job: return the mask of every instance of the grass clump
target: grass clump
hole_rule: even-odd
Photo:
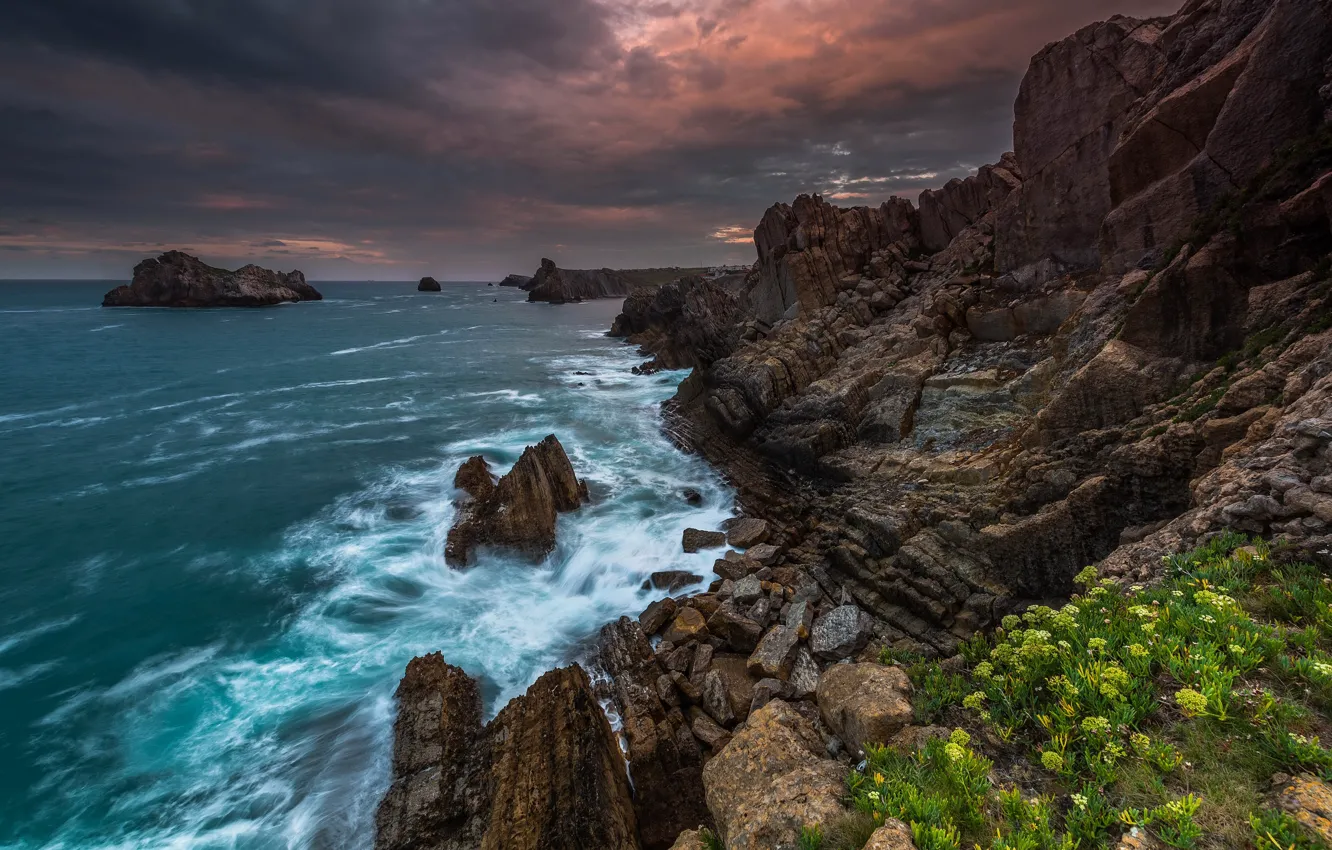
[[[1264,543],[1229,533],[1192,552],[1165,558],[1165,579],[1157,586],[1123,588],[1088,568],[1076,578],[1083,591],[1060,609],[1038,606],[1005,620],[990,644],[967,646],[970,676],[956,675],[968,689],[960,701],[964,711],[1004,749],[1013,751],[1039,793],[993,787],[990,762],[971,748],[968,733],[958,730],[948,741],[931,740],[913,757],[871,746],[865,763],[848,781],[854,807],[877,824],[894,817],[910,824],[921,850],[1075,850],[1105,846],[1129,828],[1142,827],[1166,845],[1184,850],[1205,846],[1301,849],[1300,826],[1264,810],[1265,790],[1274,772],[1309,773],[1332,781],[1332,753],[1318,738],[1327,721],[1317,713],[1332,702],[1332,583],[1311,565],[1275,566]],[[935,665],[913,676],[934,714],[961,689]]]

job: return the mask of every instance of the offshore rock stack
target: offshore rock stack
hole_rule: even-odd
[[[954,656],[961,642],[1038,600],[1066,597],[1084,566],[1134,582],[1156,579],[1164,555],[1191,548],[1230,527],[1282,541],[1294,555],[1332,569],[1332,42],[1332,3],[1327,0],[1192,0],[1175,16],[1146,20],[1118,17],[1085,28],[1034,56],[1015,105],[1014,151],[974,175],[908,200],[843,210],[809,194],[769,209],[755,231],[757,265],[736,283],[690,278],[630,297],[614,329],[668,366],[694,368],[666,409],[667,431],[720,468],[737,488],[745,520],[733,526],[707,593],[666,598],[605,628],[585,663],[599,672],[593,692],[620,717],[632,790],[609,783],[593,804],[561,799],[570,822],[634,820],[633,846],[657,850],[703,847],[702,825],[731,848],[797,848],[801,827],[826,821],[842,809],[848,765],[865,743],[927,739],[938,731],[912,726],[909,681],[876,661],[883,650],[935,659]],[[910,847],[910,834],[889,822],[870,846]],[[573,752],[557,730],[537,754]],[[719,542],[703,532],[688,541],[700,549]]]

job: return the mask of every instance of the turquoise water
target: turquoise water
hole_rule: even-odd
[[[472,284],[446,285],[443,295],[417,294],[406,284],[323,284],[324,302],[255,310],[193,311],[103,310],[95,306],[110,283],[0,283],[0,652],[0,847],[358,848],[371,845],[374,807],[387,784],[394,686],[411,656],[434,650],[481,678],[491,712],[524,689],[544,670],[578,656],[600,624],[651,601],[638,587],[650,571],[685,567],[707,575],[712,557],[679,552],[682,528],[714,524],[731,512],[731,494],[699,460],[678,453],[659,432],[658,409],[682,375],[632,376],[633,350],[603,336],[619,304],[528,305],[522,293]],[[490,553],[466,573],[446,568],[442,548],[453,510],[452,473],[465,457],[482,452],[501,470],[547,433],[557,433],[591,489],[594,504],[561,519],[559,548],[537,567]],[[705,493],[704,507],[690,508],[678,494],[687,485]]]

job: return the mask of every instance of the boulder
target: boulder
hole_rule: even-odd
[[[422,292],[440,292],[441,288],[440,284],[435,278],[427,276],[420,279],[417,287],[417,291]]]
[[[1277,796],[1278,807],[1290,814],[1312,834],[1326,844],[1332,843],[1332,787],[1321,780],[1307,775],[1294,778],[1284,784]]]
[[[796,850],[802,827],[827,825],[844,813],[841,800],[845,792],[845,767],[823,756],[823,742],[811,723],[782,700],[773,700],[752,715],[741,732],[703,768],[707,803],[717,825],[719,836],[729,850]]]
[[[711,531],[689,528],[682,533],[682,545],[685,553],[695,553],[705,549],[720,548],[726,544],[726,534],[719,531]]]
[[[678,570],[660,571],[652,573],[642,586],[642,590],[663,590],[672,593],[684,588],[702,581],[704,577],[694,573]]]
[[[399,716],[394,726],[393,782],[377,810],[375,850],[393,850],[424,847],[545,849],[599,847],[637,850],[637,827],[625,765],[617,741],[591,689],[587,675],[578,665],[548,672],[483,728],[479,688],[461,671],[448,665],[438,653],[412,660],[398,689]]]
[[[863,649],[872,635],[873,619],[855,605],[841,605],[815,620],[812,627],[809,640],[811,652],[818,658],[827,661],[835,661],[852,657]]]
[[[906,674],[899,668],[870,663],[832,665],[820,677],[817,690],[817,701],[822,719],[835,734],[851,747],[862,747],[867,744],[884,744],[903,728],[912,722],[913,711],[910,699],[911,686]]]
[[[557,514],[577,509],[588,497],[585,483],[579,481],[562,446],[553,434],[534,446],[527,447],[514,467],[487,493],[483,482],[490,471],[476,466],[477,457],[467,461],[455,476],[455,483],[478,488],[485,496],[474,496],[460,506],[458,517],[446,540],[446,561],[452,566],[464,566],[473,562],[476,548],[485,545],[512,549],[534,560],[542,558],[554,548]]]
[[[743,518],[731,525],[726,535],[726,541],[730,545],[739,549],[746,549],[766,542],[770,533],[768,523],[763,520],[751,518]]]
[[[885,821],[884,825],[876,829],[865,846],[863,850],[916,850],[911,829],[908,825],[897,819],[892,818]]]
[[[783,626],[775,626],[765,634],[747,662],[747,668],[750,674],[761,679],[768,678],[782,680],[788,679],[794,664],[800,638],[796,630]]]
[[[322,300],[322,295],[306,282],[300,270],[287,273],[271,271],[252,264],[233,271],[208,266],[197,258],[179,251],[169,251],[154,259],[145,259],[135,267],[131,284],[115,288],[105,295],[102,307],[170,307],[183,308],[272,306],[280,303]]]

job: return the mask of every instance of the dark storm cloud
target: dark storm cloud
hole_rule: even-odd
[[[1027,58],[1047,41],[1112,12],[1161,13],[1172,0],[1022,0],[1000,3],[989,0],[825,0],[797,6],[765,0],[14,0],[0,5],[0,246],[34,258],[30,264],[0,263],[0,276],[68,269],[113,271],[161,245],[193,248],[220,262],[295,256],[315,275],[412,277],[419,269],[462,277],[528,269],[544,253],[571,264],[618,265],[748,260],[753,249],[728,236],[752,227],[767,206],[803,191],[822,191],[843,204],[876,203],[894,191],[910,196],[992,160],[1011,145],[1011,103]]]

